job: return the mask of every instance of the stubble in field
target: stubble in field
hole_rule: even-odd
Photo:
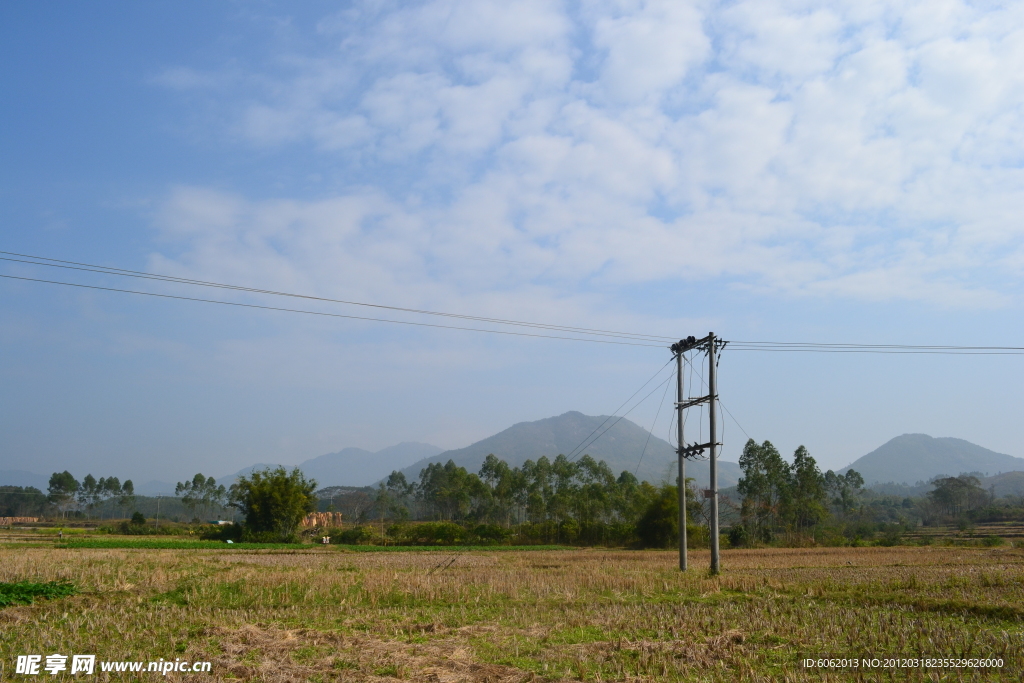
[[[194,680],[325,681],[342,680],[521,681],[536,679],[631,680],[850,680],[866,673],[811,671],[799,667],[800,658],[822,656],[887,657],[891,656],[1002,657],[1004,668],[987,672],[942,670],[894,672],[897,679],[982,678],[1021,680],[1024,553],[1016,549],[894,548],[729,551],[723,554],[724,574],[710,578],[702,568],[679,574],[673,553],[587,550],[528,552],[455,552],[353,553],[330,548],[288,552],[43,549],[0,549],[0,581],[73,581],[83,592],[75,597],[1,609],[3,679],[8,679],[18,653],[88,653],[104,660],[180,659],[213,662],[213,674],[193,675]],[[692,567],[707,567],[707,553],[691,553]],[[189,678],[172,672],[169,681]],[[891,673],[875,671],[867,679]]]

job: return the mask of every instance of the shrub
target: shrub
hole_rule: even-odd
[[[1005,540],[997,535],[989,535],[982,539],[982,545],[988,547],[992,547],[1001,546],[1005,544]]]
[[[750,541],[750,536],[746,527],[741,524],[735,524],[728,530],[727,534],[729,541],[731,547],[744,547],[748,545]]]
[[[146,525],[146,519],[144,515],[139,511],[135,511],[130,519],[130,523],[134,525]]]
[[[406,537],[401,542],[413,545],[453,545],[464,544],[468,541],[469,533],[461,526],[452,522],[430,522],[421,524],[411,525],[406,528]]]
[[[227,541],[240,542],[243,537],[243,529],[241,525],[233,523],[224,525],[207,525],[202,528],[199,535],[200,539],[207,540]]]
[[[642,547],[666,548],[678,545],[679,526],[678,522],[679,510],[676,487],[665,486],[660,489],[643,514],[637,524],[636,529],[637,536]]]
[[[0,607],[12,605],[24,605],[31,604],[35,598],[51,599],[73,595],[78,592],[77,588],[69,582],[63,581],[56,581],[44,583],[37,583],[25,581],[10,583],[0,583]]]
[[[513,534],[513,531],[496,524],[481,524],[472,529],[472,534],[476,537],[476,541],[482,545],[495,544],[501,544],[507,542]]]
[[[242,476],[231,488],[231,505],[242,511],[245,516],[245,526],[244,539],[260,542],[295,542],[296,531],[304,516],[316,509],[317,500],[313,494],[317,483],[313,480],[307,480],[301,470],[294,468],[289,474],[282,466],[278,468],[252,472],[248,477]]]
[[[340,531],[336,534],[331,534],[331,538],[330,542],[333,544],[356,545],[369,545],[376,537],[372,530],[363,526],[358,526]]]

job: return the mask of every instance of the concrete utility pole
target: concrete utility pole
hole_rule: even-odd
[[[677,448],[678,470],[678,501],[679,511],[678,515],[679,533],[679,571],[687,571],[686,491],[685,479],[684,434],[683,409],[684,397],[683,374],[683,361],[682,350],[676,354],[677,366]]]
[[[710,398],[709,407],[709,437],[710,460],[709,467],[711,518],[710,520],[711,574],[718,574],[720,570],[719,543],[719,512],[717,468],[717,454],[719,445],[716,438],[717,416],[717,390],[716,371],[717,367],[716,350],[716,339],[713,333],[709,333],[708,342],[709,376],[708,386]]]
[[[677,359],[677,396],[678,426],[679,516],[680,570],[687,570],[685,492],[685,459],[709,451],[709,470],[710,488],[704,491],[704,498],[710,500],[711,516],[709,525],[711,554],[711,574],[718,574],[720,570],[719,541],[719,520],[717,462],[718,447],[722,445],[717,442],[717,355],[727,342],[717,339],[712,332],[707,337],[700,339],[690,336],[670,346]],[[685,398],[683,392],[682,366],[684,353],[694,349],[706,351],[709,364],[708,395]],[[683,410],[704,403],[709,403],[709,443],[685,445],[683,429]]]

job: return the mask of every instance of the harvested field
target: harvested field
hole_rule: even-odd
[[[721,577],[706,575],[707,553],[691,552],[692,570],[684,576],[675,570],[675,553],[591,550],[359,553],[330,548],[225,552],[196,550],[0,548],[0,581],[71,581],[79,595],[0,609],[0,680],[14,679],[16,654],[94,653],[102,660],[182,659],[213,662],[212,674],[166,674],[166,680],[341,681],[732,680],[1022,680],[1024,670],[1024,550],[1013,548],[926,547],[725,550]],[[799,659],[827,655],[838,657],[998,657],[1002,670],[951,669],[822,672],[800,668]]]

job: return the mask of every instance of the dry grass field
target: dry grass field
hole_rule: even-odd
[[[57,679],[61,676],[16,676],[13,663],[17,654],[93,653],[106,660],[211,660],[212,674],[137,674],[138,680],[353,681],[479,681],[576,680],[609,681],[861,680],[1023,680],[1024,671],[1024,549],[924,547],[737,550],[723,552],[723,575],[707,576],[708,553],[691,552],[692,570],[684,576],[675,570],[675,553],[592,550],[509,552],[489,551],[353,552],[330,548],[287,551],[93,550],[11,547],[0,549],[0,582],[70,580],[82,590],[74,597],[0,609],[0,680]],[[944,669],[819,671],[800,668],[799,659],[824,655],[867,657],[1001,657],[1001,670]],[[98,674],[76,680],[124,680],[125,674]]]

